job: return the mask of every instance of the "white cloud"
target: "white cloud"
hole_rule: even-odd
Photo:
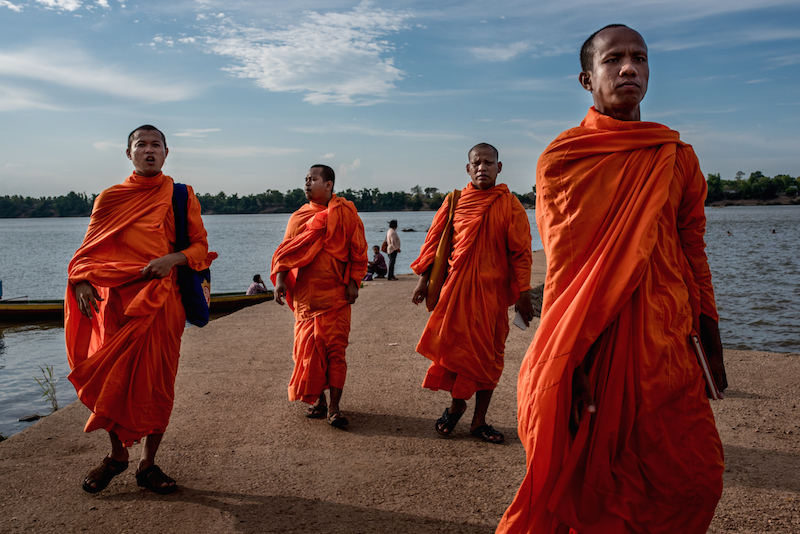
[[[96,3],[100,6],[107,9],[110,9],[110,7],[107,0],[97,0]]]
[[[163,102],[188,100],[198,91],[194,86],[156,79],[147,73],[149,91],[142,88],[141,79],[146,76],[133,72],[130,66],[104,65],[80,51],[63,47],[58,47],[30,49],[16,52],[0,52],[0,76],[8,76],[36,80],[89,92],[105,94],[146,102]]]
[[[195,138],[200,137],[206,137],[207,132],[208,133],[218,132],[222,130],[218,128],[209,128],[205,129],[183,129],[178,133],[172,135],[179,137],[191,137]]]
[[[175,44],[171,37],[163,37],[158,35],[154,37],[151,43],[150,42],[151,46],[155,46],[158,44],[162,44],[171,47]]]
[[[349,165],[344,164],[340,165],[338,172],[340,178],[347,176],[348,172],[356,169],[360,167],[361,163],[360,164],[360,159],[355,159],[353,163]]]
[[[184,38],[179,38],[178,41],[183,44],[195,44],[196,42],[196,38],[194,37],[188,37]]]
[[[774,66],[779,67],[788,66],[793,65],[800,64],[800,54],[796,54],[794,55],[789,55],[777,57],[770,60],[770,61]]]
[[[320,159],[330,159],[336,156],[335,155],[334,153],[328,153],[320,157]]]
[[[508,61],[532,48],[530,44],[524,41],[520,41],[503,46],[483,47],[475,47],[469,50],[475,57],[480,60],[498,62]]]
[[[0,7],[5,7],[13,11],[20,12],[22,11],[22,6],[15,4],[14,4],[7,0],[0,0]]]
[[[192,154],[222,158],[257,157],[280,156],[293,154],[301,152],[301,149],[290,148],[268,147],[254,147],[211,148],[198,148],[170,147],[170,153]]]
[[[4,85],[0,85],[0,112],[5,111],[13,111],[27,109],[38,109],[54,111],[66,111],[66,109],[55,105],[49,102],[47,98],[28,88],[22,88]]]
[[[755,84],[768,82],[771,80],[768,78],[763,78],[759,79],[755,79],[744,82],[747,84]]]
[[[320,125],[312,127],[289,127],[288,130],[296,133],[329,135],[332,134],[348,134],[362,135],[372,137],[391,137],[422,140],[461,140],[467,138],[464,134],[458,134],[418,131],[396,130],[382,130],[366,126],[352,125],[335,125],[325,126]]]
[[[52,9],[67,11],[75,11],[81,7],[82,3],[80,0],[35,0],[40,4]]]
[[[96,142],[92,144],[96,149],[104,151],[110,149],[127,149],[127,144],[105,141],[100,142]]]
[[[258,86],[273,92],[306,92],[305,100],[312,103],[364,103],[388,93],[406,73],[395,67],[393,58],[384,56],[393,50],[393,45],[384,39],[386,35],[406,29],[408,14],[373,7],[372,2],[364,1],[351,11],[342,13],[332,12],[325,13],[307,12],[301,22],[278,29],[264,29],[242,26],[230,21],[210,28],[206,42],[209,52],[232,58],[237,64],[224,69],[237,77],[254,79]]]

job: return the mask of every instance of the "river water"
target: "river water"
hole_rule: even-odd
[[[720,325],[724,347],[734,349],[800,352],[800,262],[797,251],[800,240],[800,206],[707,208],[707,249],[721,318]],[[61,299],[66,285],[66,265],[82,240],[89,218],[62,219],[0,219],[0,273],[4,298],[24,296],[33,299]],[[8,436],[31,424],[16,421],[23,415],[49,413],[49,407],[33,377],[42,375],[39,366],[52,365],[58,378],[57,398],[60,405],[65,406],[76,399],[74,389],[65,377],[68,373],[62,326],[48,323],[19,326],[0,323],[0,434]],[[264,215],[217,215],[204,217],[211,247],[221,255],[212,265],[212,292],[245,291],[256,272],[268,279],[270,260],[283,235],[289,214]],[[433,217],[433,212],[382,212],[361,214],[369,246],[382,243],[390,219],[397,219],[400,231],[402,253],[398,255],[396,270],[398,274],[409,273]],[[532,248],[537,251],[543,247],[535,230]],[[531,227],[535,228],[534,211],[528,211]]]

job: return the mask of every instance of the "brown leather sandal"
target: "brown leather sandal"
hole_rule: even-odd
[[[97,493],[105,489],[113,478],[126,470],[128,466],[128,461],[117,461],[107,456],[102,461],[98,466],[90,471],[83,481],[82,485],[82,489],[87,492],[92,494]],[[95,484],[94,488],[91,484]]]
[[[136,474],[136,478],[138,486],[148,489],[158,494],[168,494],[177,490],[178,488],[175,480],[168,476],[156,465],[152,465]],[[170,484],[163,487],[164,483]]]

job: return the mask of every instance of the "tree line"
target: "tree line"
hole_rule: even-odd
[[[738,171],[735,180],[722,180],[719,174],[709,174],[707,179],[708,189],[706,204],[726,200],[771,200],[783,195],[790,197],[797,197],[800,190],[800,177],[794,178],[784,173],[771,178],[763,175],[760,171],[752,172],[747,180],[743,171]]]
[[[707,179],[708,189],[707,204],[727,200],[772,200],[779,196],[798,197],[800,190],[800,178],[782,174],[771,178],[763,175],[760,171],[753,172],[748,179],[744,179],[744,173],[739,170],[735,180],[722,180],[719,174],[709,174]],[[227,195],[223,192],[216,194],[197,194],[203,214],[235,214],[290,213],[296,210],[306,202],[304,191],[298,188],[284,193],[271,189],[261,193],[242,196],[235,194]],[[0,218],[10,218],[77,217],[90,215],[96,194],[70,192],[64,196],[32,198],[17,195],[0,197]],[[382,211],[425,210],[436,210],[443,204],[446,194],[433,187],[423,188],[417,184],[410,191],[382,192],[377,188],[347,189],[336,194],[354,202],[358,210],[364,212]],[[526,194],[514,193],[526,208],[534,207],[536,186]]]
[[[236,194],[228,195],[223,192],[213,195],[208,193],[196,195],[200,203],[203,214],[248,214],[271,213],[291,213],[306,203],[304,189],[297,188],[283,193],[271,189],[262,193],[240,196]],[[16,195],[0,197],[0,218],[29,217],[33,218],[90,216],[96,195],[88,196],[84,193],[71,192],[66,196],[33,198]],[[364,212],[438,209],[444,201],[446,194],[439,192],[438,188],[429,187],[423,188],[417,184],[409,194],[403,191],[391,192],[381,192],[378,188],[357,190],[349,189],[337,192],[338,195],[354,202],[358,210]],[[535,197],[532,193],[524,195],[515,194],[526,207],[532,207]]]

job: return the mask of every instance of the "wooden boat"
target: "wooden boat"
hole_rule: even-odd
[[[44,300],[11,299],[7,300],[0,300],[0,323],[21,323],[63,319],[63,300]],[[242,293],[222,293],[212,294],[210,310],[211,314],[229,313],[256,304],[273,299],[273,291],[254,295],[246,295]]]

